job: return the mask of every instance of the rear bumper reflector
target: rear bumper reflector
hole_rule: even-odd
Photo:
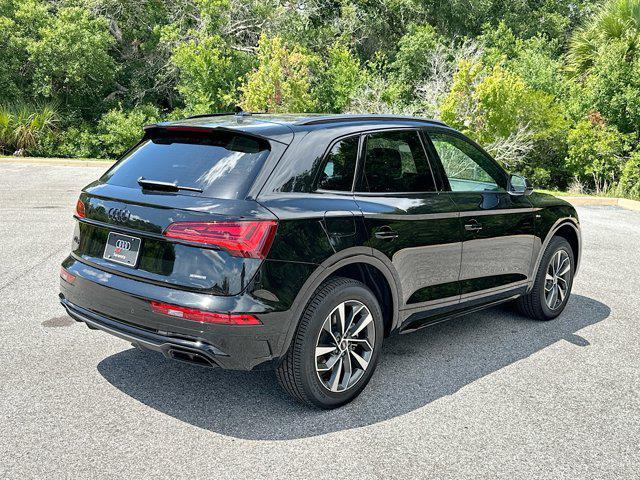
[[[130,342],[137,347],[148,350],[157,351],[163,354],[167,357],[192,363],[203,364],[213,367],[218,367],[218,360],[229,357],[226,353],[221,351],[212,345],[203,342],[199,340],[191,340],[183,338],[175,338],[125,324],[75,305],[61,296],[61,303],[73,319],[86,323],[91,329],[99,329]]]
[[[153,312],[164,315],[202,323],[206,323],[228,325],[259,325],[263,324],[253,315],[249,314],[236,314],[211,312],[168,304],[166,303],[151,301],[150,304]]]
[[[60,273],[60,277],[64,280],[69,283],[73,283],[75,281],[76,277],[76,276],[72,274],[62,267],[61,266]]]

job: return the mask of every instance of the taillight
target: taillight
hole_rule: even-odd
[[[76,216],[80,218],[84,218],[86,214],[85,211],[85,207],[84,203],[80,200],[78,200],[76,204]]]
[[[226,249],[231,255],[250,258],[265,258],[274,239],[277,227],[277,221],[237,221],[205,222],[178,222],[170,224],[164,231],[165,237],[185,240],[193,242],[217,246]]]
[[[174,317],[203,323],[207,323],[229,325],[261,325],[262,323],[255,316],[248,314],[241,314],[219,313],[205,311],[163,303],[161,302],[151,301],[150,304],[153,312]]]
[[[72,274],[62,267],[61,266],[60,273],[60,277],[64,280],[69,283],[73,283],[75,281],[76,277],[76,276]]]

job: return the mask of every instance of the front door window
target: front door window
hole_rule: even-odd
[[[494,164],[479,150],[469,143],[455,136],[433,132],[430,137],[441,161],[452,191],[456,192],[473,191],[503,191],[498,182],[501,176],[496,170]]]

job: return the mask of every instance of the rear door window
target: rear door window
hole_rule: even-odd
[[[367,135],[364,159],[364,173],[359,183],[359,191],[364,192],[395,193],[409,193],[432,192],[436,191],[435,181],[423,146],[417,131],[393,131],[391,132],[383,132]]]
[[[102,181],[109,184],[133,188],[141,188],[137,182],[140,177],[150,180],[173,183],[186,187],[201,189],[203,193],[180,190],[180,194],[229,199],[242,199],[246,196],[270,152],[268,141],[232,132],[213,131],[204,133],[194,132],[167,132],[156,134],[145,140],[131,151],[102,177]]]

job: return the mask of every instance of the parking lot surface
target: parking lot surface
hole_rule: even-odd
[[[117,477],[226,478],[544,478],[640,478],[640,214],[612,207],[580,207],[584,252],[571,299],[563,316],[544,324],[520,317],[507,307],[494,308],[386,341],[379,367],[365,392],[354,403],[327,413],[296,404],[280,390],[272,372],[228,372],[171,362],[156,354],[139,352],[123,341],[70,320],[57,302],[59,265],[69,251],[73,226],[72,213],[80,188],[99,176],[103,168],[1,163],[0,174],[0,478],[113,478]]]

